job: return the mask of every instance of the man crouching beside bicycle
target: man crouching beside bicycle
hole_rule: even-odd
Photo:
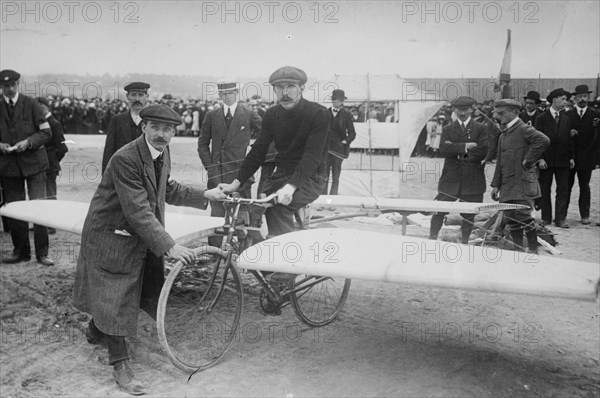
[[[277,193],[277,204],[267,209],[265,213],[269,234],[273,236],[284,234],[294,230],[294,214],[300,209],[313,202],[322,193],[326,183],[327,157],[328,150],[330,117],[326,108],[316,103],[304,99],[302,95],[307,79],[306,73],[297,67],[284,66],[272,73],[269,80],[277,97],[278,105],[268,109],[263,118],[262,130],[240,167],[237,178],[231,184],[218,184],[224,193],[236,192],[242,184],[251,178],[265,160],[270,144],[274,143],[277,154],[275,160],[276,167],[267,180],[261,193],[269,194]],[[292,277],[288,274],[276,273],[271,276],[271,283],[284,283]]]

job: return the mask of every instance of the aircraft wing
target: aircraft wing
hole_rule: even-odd
[[[371,210],[407,212],[444,212],[474,214],[485,211],[496,210],[507,210],[511,209],[528,208],[524,205],[503,203],[484,203],[462,202],[451,202],[415,199],[389,198],[379,198],[355,196],[333,195],[322,195],[313,202],[313,206],[330,206],[340,208],[359,208]]]
[[[335,228],[324,228],[298,231],[275,237],[252,246],[242,253],[236,263],[243,269],[305,274],[398,283],[406,283],[447,288],[469,289],[505,293],[512,293],[586,300],[597,300],[600,283],[600,268],[598,264],[534,255],[488,247],[466,245],[374,232]]]
[[[33,200],[12,202],[0,207],[0,215],[75,233],[82,234],[83,225],[89,208],[89,203],[59,200]],[[165,223],[166,231],[180,244],[185,245],[196,239],[210,235],[214,229],[224,224],[223,218],[217,217],[212,217],[166,212],[165,217]]]

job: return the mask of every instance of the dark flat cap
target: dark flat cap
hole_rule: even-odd
[[[124,88],[124,90],[128,92],[133,91],[140,91],[147,92],[147,91],[150,87],[151,86],[147,83],[141,82],[132,82],[127,84]]]
[[[305,84],[307,80],[307,76],[305,72],[298,68],[291,66],[285,66],[278,69],[272,73],[269,79],[269,83],[273,85],[279,83],[287,82],[294,83],[301,85]]]
[[[219,82],[221,83],[217,83],[217,85],[218,91],[222,92],[229,91],[233,91],[238,89],[238,84],[235,82]]]
[[[475,103],[476,105],[476,100],[470,97],[466,96],[461,96],[452,101],[452,105],[457,108],[467,108],[472,107]]]
[[[180,115],[168,106],[161,104],[153,104],[148,106],[141,110],[139,116],[144,120],[151,120],[166,123],[177,125],[181,124],[182,120]]]
[[[6,69],[1,71],[0,72],[0,83],[10,83],[16,81],[20,79],[20,74],[13,70]]]
[[[546,99],[549,104],[552,104],[554,98],[556,98],[564,95],[567,96],[567,100],[571,97],[571,93],[566,91],[562,88],[557,88],[549,93]]]
[[[582,94],[588,94],[592,93],[591,89],[590,91],[588,85],[583,84],[581,85],[576,86],[575,91],[574,93],[573,91],[573,95]]]
[[[496,101],[494,104],[494,108],[507,108],[505,107],[520,109],[522,106],[520,102],[512,99],[503,99]]]
[[[332,100],[346,100],[347,98],[344,91],[339,89],[335,89],[337,90],[333,90],[332,95]]]
[[[540,103],[541,101],[540,93],[536,91],[529,91],[525,97],[523,97],[525,101],[527,98],[532,99],[537,102]]]

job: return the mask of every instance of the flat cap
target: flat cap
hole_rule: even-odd
[[[0,72],[0,83],[10,83],[16,81],[20,79],[20,74],[13,70],[6,69],[1,71]]]
[[[461,96],[452,101],[452,105],[457,108],[467,108],[472,107],[475,103],[476,105],[476,100],[470,97],[466,96]]]
[[[494,108],[504,108],[506,107],[520,109],[521,107],[522,106],[520,102],[512,99],[500,99],[494,103]]]
[[[161,104],[153,104],[146,107],[140,111],[140,117],[144,120],[151,120],[171,124],[178,125],[182,123],[182,120],[180,115],[168,106]]]
[[[151,86],[147,83],[141,82],[132,82],[125,85],[124,90],[128,92],[133,91],[140,91],[147,92],[147,91],[150,87]]]
[[[549,104],[552,104],[554,98],[556,98],[564,95],[567,96],[567,100],[571,97],[571,93],[566,91],[562,88],[557,88],[548,94],[546,99]]]
[[[233,91],[238,90],[238,83],[234,82],[218,82],[217,85],[218,91],[221,92]]]
[[[272,73],[269,79],[269,83],[272,85],[279,83],[289,82],[294,83],[301,85],[305,84],[307,80],[307,76],[305,72],[298,68],[291,66],[285,66],[278,69]]]

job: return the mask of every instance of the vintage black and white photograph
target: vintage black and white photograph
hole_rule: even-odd
[[[379,1],[25,0],[0,2],[0,396],[5,397],[388,397],[600,397],[600,3],[595,0],[561,1]]]

